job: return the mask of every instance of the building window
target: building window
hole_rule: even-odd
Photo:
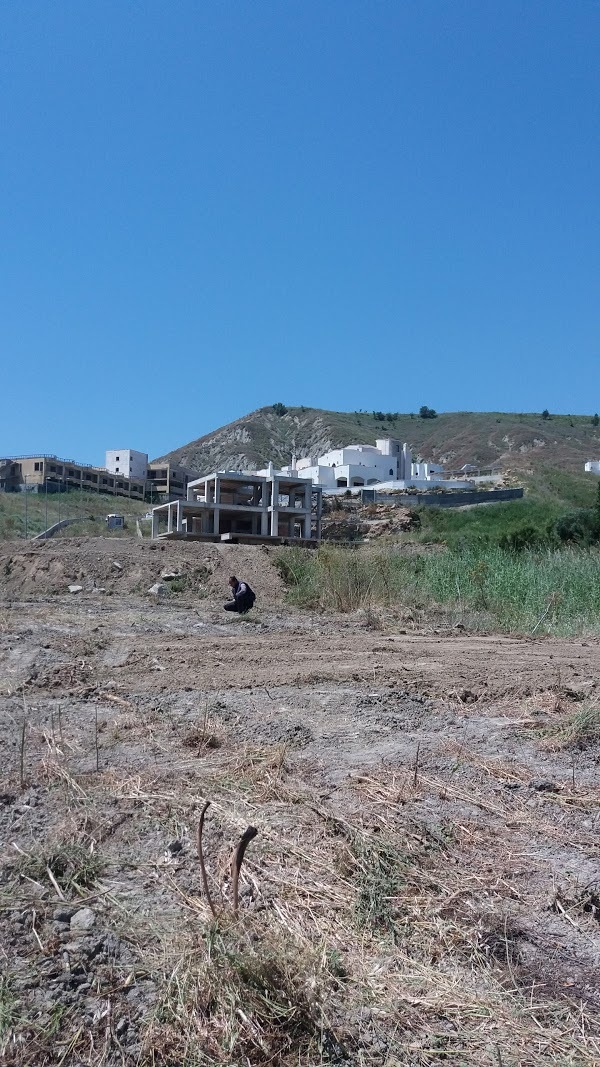
[[[43,464],[40,462],[35,462],[34,467],[35,471],[41,471],[43,468]]]
[[[394,472],[393,469],[390,469],[389,471],[389,475],[392,476],[393,476]]]
[[[52,473],[56,473],[56,467],[53,465],[50,466],[50,470]]]
[[[106,477],[102,479],[102,484],[106,485],[107,484],[108,484]]]
[[[116,467],[116,473],[120,473],[119,471],[119,467]]]
[[[118,456],[115,457],[117,462],[121,461],[120,460],[120,457]]]

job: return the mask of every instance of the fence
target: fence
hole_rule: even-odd
[[[523,488],[512,488],[493,490],[461,490],[433,493],[408,493],[388,494],[366,489],[361,490],[360,497],[362,503],[381,502],[411,508],[415,508],[420,506],[448,508],[490,503],[522,498],[524,494]]]

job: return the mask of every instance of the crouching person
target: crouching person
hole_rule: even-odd
[[[243,614],[250,610],[254,605],[256,597],[254,593],[247,582],[241,581],[233,575],[228,582],[233,599],[225,603],[224,610]]]

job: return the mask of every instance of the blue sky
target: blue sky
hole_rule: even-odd
[[[425,403],[439,410],[549,410],[578,413],[600,410],[600,234],[598,196],[600,185],[600,5],[590,0],[363,0],[86,0],[6,0],[0,7],[1,206],[0,349],[0,455],[43,450],[99,463],[106,448],[131,446],[157,455],[274,400],[344,410],[381,408],[411,411]]]

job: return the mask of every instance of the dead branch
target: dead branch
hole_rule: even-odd
[[[257,836],[258,831],[254,826],[249,826],[244,832],[237,847],[232,860],[233,911],[238,912],[239,902],[239,895],[238,890],[239,876],[246,849],[253,838]]]
[[[204,861],[202,845],[202,838],[205,816],[210,805],[210,801],[206,801],[201,813],[197,833],[197,848],[200,865],[203,884],[204,889],[207,900],[212,913],[215,918],[217,917],[217,912],[212,900],[210,893],[205,865]]]

